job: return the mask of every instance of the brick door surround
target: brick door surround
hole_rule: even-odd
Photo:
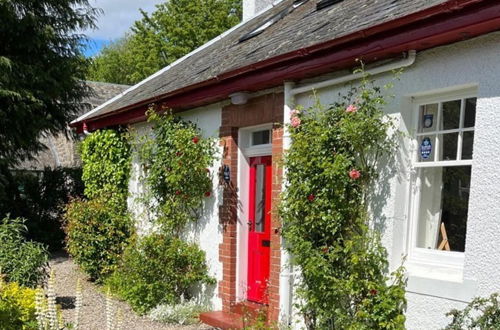
[[[246,105],[228,105],[222,108],[222,124],[220,128],[220,139],[223,149],[223,165],[229,166],[231,180],[229,184],[224,184],[223,197],[223,202],[219,210],[219,219],[223,227],[223,240],[219,247],[219,259],[223,267],[223,277],[219,284],[219,296],[222,300],[223,311],[230,312],[237,301],[236,278],[238,259],[237,261],[238,187],[238,132],[240,128],[272,123],[272,171],[273,175],[272,188],[271,242],[270,273],[268,288],[268,318],[271,322],[278,321],[279,311],[279,294],[280,260],[281,253],[279,228],[280,224],[276,209],[281,187],[282,168],[281,168],[283,125],[283,92],[267,94],[250,99]]]

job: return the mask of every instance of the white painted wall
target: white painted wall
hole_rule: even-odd
[[[243,0],[243,21],[245,21],[253,17],[253,16],[261,11],[275,2],[275,0]]]
[[[417,54],[416,63],[405,71],[390,93],[396,96],[387,107],[387,113],[399,119],[401,131],[412,133],[413,126],[413,115],[412,96],[429,93],[454,87],[468,85],[478,85],[474,149],[465,258],[463,273],[460,279],[451,280],[453,276],[446,276],[446,271],[431,275],[427,270],[409,269],[407,324],[408,329],[430,330],[443,328],[449,320],[444,314],[453,308],[462,308],[472,295],[485,296],[500,290],[500,225],[500,126],[500,62],[497,57],[500,52],[500,33],[493,33],[488,35],[451,45],[430,50]],[[374,210],[375,218],[383,230],[383,243],[387,247],[392,269],[400,264],[402,255],[407,253],[408,208],[410,140],[406,138],[401,145],[394,177],[386,182],[379,183],[378,188],[385,187],[389,189],[381,207]],[[345,90],[341,85],[317,91],[320,99],[324,103],[330,103],[336,99],[340,91]],[[310,94],[301,94],[296,97],[296,104],[309,105],[313,102]],[[382,85],[392,79],[390,73],[375,77]]]
[[[219,244],[222,243],[222,229],[219,223],[219,206],[222,202],[222,192],[218,187],[218,170],[220,166],[220,161],[221,149],[219,148],[219,157],[210,169],[213,177],[213,182],[214,192],[211,197],[205,199],[201,218],[198,222],[189,226],[186,231],[185,235],[185,239],[191,242],[197,243],[206,254],[206,258],[210,274],[219,282],[222,278],[222,265],[219,261]],[[141,167],[137,158],[134,158],[132,164],[132,172],[129,187],[130,196],[128,200],[129,208],[137,221],[137,229],[140,234],[147,234],[152,228],[150,219],[153,215],[147,215],[147,208],[143,207],[138,199],[144,191],[144,186],[140,181],[140,173]],[[201,128],[204,137],[219,137],[218,133],[221,122],[221,107],[219,103],[205,107],[199,108],[182,113],[182,117],[195,123]],[[222,302],[218,295],[218,288],[216,284],[215,286],[205,287],[198,294],[200,299],[204,298],[204,303],[208,303],[215,310],[220,310],[222,307]],[[137,133],[137,137],[151,132],[151,126],[146,123],[140,123],[133,126],[133,128]]]

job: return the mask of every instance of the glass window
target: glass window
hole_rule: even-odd
[[[476,98],[466,98],[438,103],[424,104],[419,107],[419,121],[417,131],[417,140],[418,144],[417,153],[417,162],[433,162],[463,160],[472,160],[475,117]]]
[[[252,138],[251,145],[254,146],[259,145],[270,144],[271,142],[271,134],[270,130],[261,130],[263,131],[258,131],[252,132]]]
[[[265,165],[261,164],[256,165],[255,200],[255,232],[265,232],[265,211],[264,213],[265,205]]]
[[[416,204],[414,215],[416,218],[414,232],[416,237],[414,246],[418,248],[447,251],[464,252],[465,248],[470,182],[473,153],[474,130],[476,107],[476,98],[458,98],[454,100],[419,105],[419,119],[417,125],[416,141],[418,145],[416,163],[418,189],[414,200]]]
[[[465,248],[466,228],[467,221],[471,166],[454,166],[450,167],[443,167],[421,168],[419,171],[419,177],[421,186],[419,215],[418,220],[419,225],[417,237],[417,247],[429,249],[433,249],[464,252]]]

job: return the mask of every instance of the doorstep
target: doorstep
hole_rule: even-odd
[[[203,313],[199,316],[201,322],[211,326],[225,330],[229,330],[244,329],[245,324],[245,320],[247,320],[247,325],[249,325],[256,321],[261,311],[266,311],[268,306],[248,301],[243,301],[232,307],[231,312],[216,311]]]

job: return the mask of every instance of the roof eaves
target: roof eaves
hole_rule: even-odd
[[[284,0],[276,0],[270,5],[265,8],[246,21],[243,21],[211,40],[165,67],[119,94],[105,102],[97,107],[74,120],[70,124],[70,126],[74,126],[80,122],[81,122],[92,117],[99,112],[99,110],[116,101],[128,93],[138,88],[149,81],[164,73],[176,65],[180,63],[193,55],[210,46],[216,42],[222,39],[226,36],[231,33],[235,30],[261,15],[278,4]]]

